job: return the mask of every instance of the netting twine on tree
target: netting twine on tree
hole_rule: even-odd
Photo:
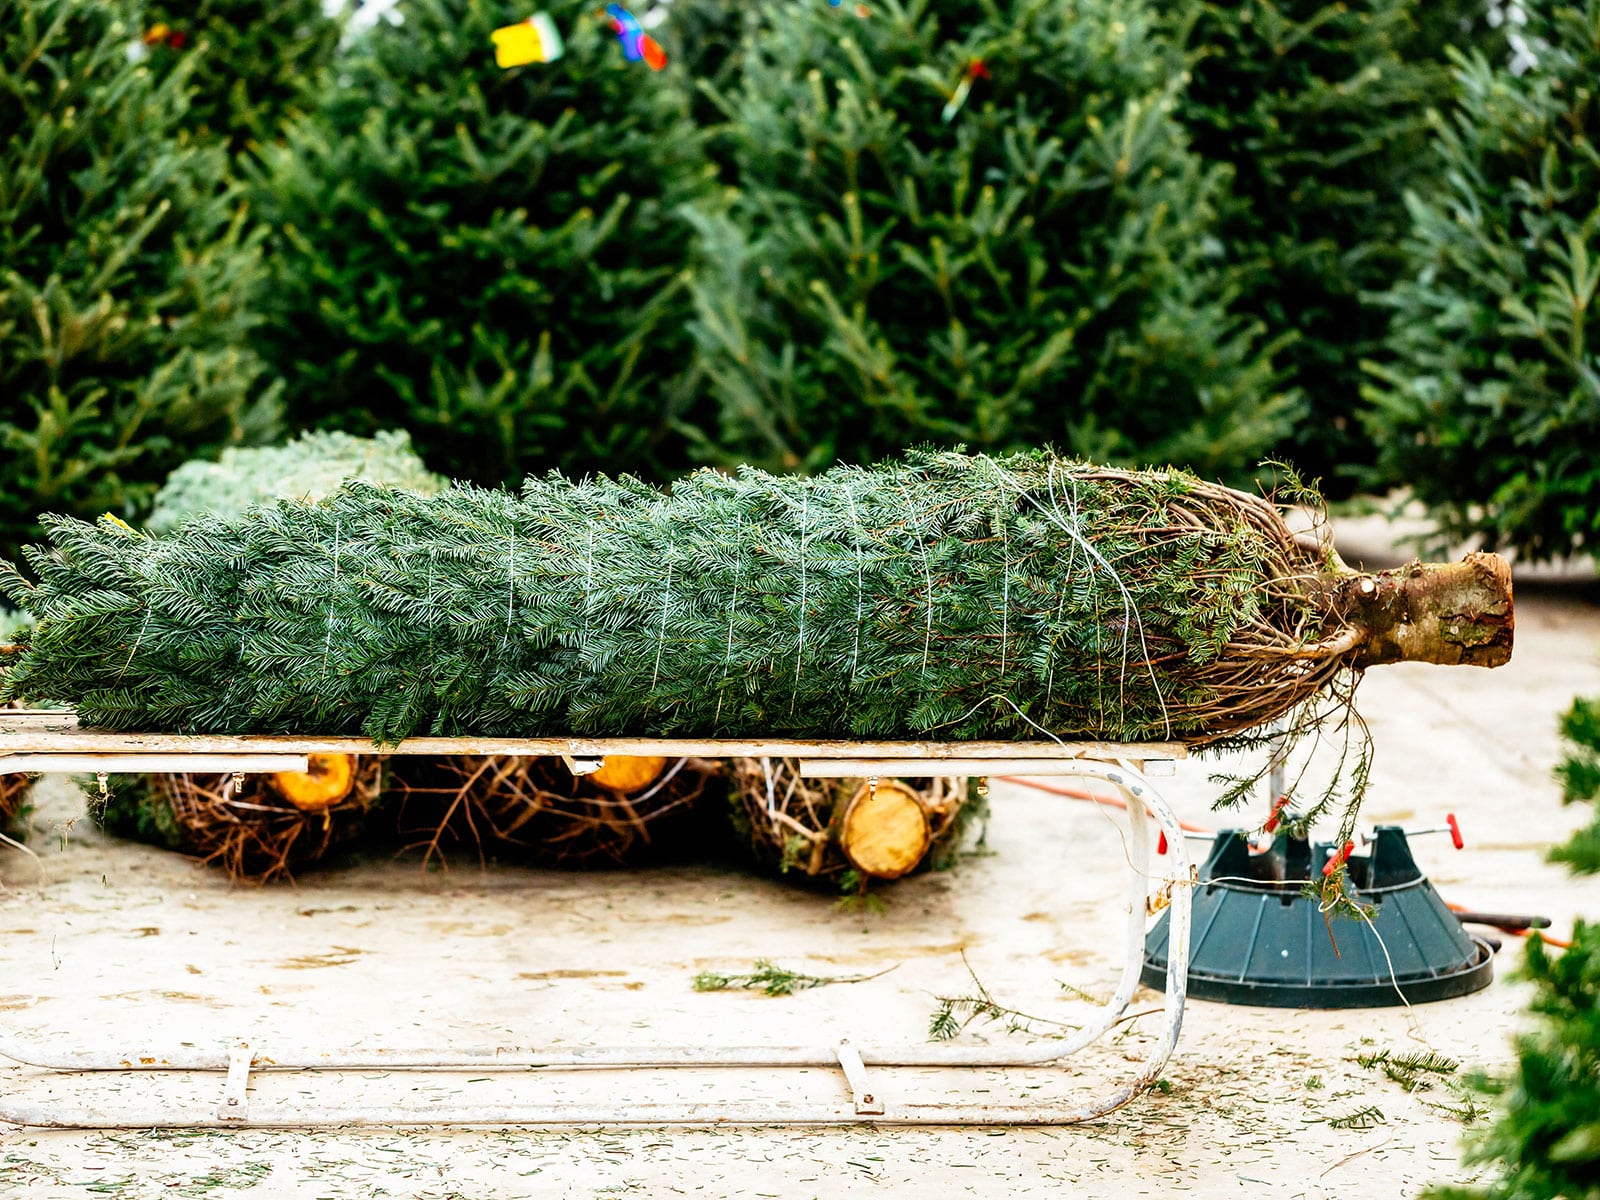
[[[70,701],[89,725],[195,732],[363,732],[383,744],[414,734],[1034,738],[1214,740],[1272,719],[1324,689],[1348,666],[1419,655],[1361,605],[1408,582],[1357,575],[1292,535],[1272,503],[1175,472],[1119,472],[1036,453],[1001,459],[926,451],[874,469],[840,467],[812,479],[699,471],[664,493],[632,480],[529,478],[518,495],[459,486],[430,498],[353,483],[313,506],[283,502],[233,519],[205,517],[159,540],[115,522],[45,518],[53,546],[27,549],[36,585],[7,564],[0,585],[40,619],[6,673],[5,694]],[[1475,661],[1482,648],[1464,643],[1436,661]]]

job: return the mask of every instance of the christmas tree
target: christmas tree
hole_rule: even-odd
[[[40,619],[5,665],[5,692],[71,702],[87,725],[191,732],[362,732],[383,744],[417,733],[733,737],[1215,739],[1258,725],[1338,686],[1351,669],[1403,659],[1496,666],[1510,656],[1509,571],[1493,556],[1366,577],[1296,540],[1270,502],[1177,473],[1114,471],[1037,454],[1002,459],[927,452],[869,470],[841,467],[813,478],[700,470],[662,493],[631,480],[530,478],[519,495],[459,486],[430,497],[355,481],[312,506],[284,501],[230,518],[205,514],[158,538],[118,523],[49,519],[53,546],[26,548],[37,585],[3,565],[3,589]]]
[[[1529,1010],[1538,1020],[1535,1030],[1516,1039],[1517,1062],[1508,1079],[1480,1079],[1482,1090],[1499,1097],[1499,1113],[1487,1129],[1473,1139],[1467,1156],[1468,1165],[1489,1164],[1491,1181],[1480,1188],[1444,1187],[1429,1191],[1429,1200],[1585,1200],[1600,1195],[1600,986],[1600,926],[1577,922],[1570,949],[1558,955],[1548,950],[1539,936],[1529,936],[1524,976],[1536,989]]]
[[[261,268],[257,247],[242,229],[233,194],[224,183],[225,152],[184,136],[186,65],[157,76],[126,53],[141,27],[130,7],[56,0],[9,0],[0,7],[0,319],[0,444],[5,450],[0,502],[0,546],[36,536],[39,510],[136,515],[164,476],[185,458],[228,443],[270,436],[276,421],[275,392],[249,345]]]
[[[721,419],[698,430],[699,453],[714,462],[743,458],[785,471],[879,458],[919,441],[1002,449],[1049,442],[1093,458],[1177,462],[1208,472],[1240,470],[1286,433],[1297,409],[1278,385],[1271,347],[1232,307],[1232,272],[1216,230],[1215,210],[1225,194],[1227,174],[1192,155],[1173,113],[1179,91],[1148,6],[1138,0],[1021,0],[1007,4],[874,0],[859,17],[854,6],[769,2],[743,40],[739,81],[715,94],[726,123],[717,147],[734,190],[728,217],[702,216],[697,332]]]
[[[1479,539],[1491,546],[1510,546],[1534,559],[1575,553],[1600,554],[1600,472],[1593,450],[1600,441],[1600,306],[1595,299],[1600,267],[1600,106],[1595,103],[1595,79],[1600,76],[1600,0],[1529,6],[1527,37],[1544,41],[1537,66],[1518,76],[1479,57],[1457,59],[1459,100],[1435,128],[1435,155],[1448,187],[1413,198],[1407,276],[1386,297],[1393,314],[1388,357],[1368,391],[1371,427],[1381,447],[1385,474],[1408,481],[1439,523],[1441,540]]]
[[[1578,698],[1561,720],[1561,730],[1568,751],[1557,768],[1557,777],[1562,786],[1563,803],[1600,802],[1600,700]],[[1572,839],[1552,852],[1551,858],[1565,863],[1577,873],[1600,873],[1600,813],[1590,825],[1577,833]]]
[[[254,190],[258,210],[275,229],[274,323],[263,343],[287,380],[290,409],[297,422],[366,433],[399,424],[409,429],[429,466],[456,477],[497,484],[542,466],[666,469],[683,462],[670,443],[671,424],[695,403],[684,269],[690,230],[674,210],[705,192],[711,180],[672,61],[663,73],[626,58],[616,33],[584,0],[555,0],[546,9],[566,44],[561,58],[502,69],[491,34],[529,14],[500,0],[413,0],[398,27],[381,21],[351,44],[308,118],[291,124],[283,146],[265,147]]]
[[[226,140],[233,151],[276,138],[291,113],[304,106],[319,72],[330,62],[341,37],[339,23],[325,14],[323,0],[192,0],[184,5],[157,1],[147,4],[138,40],[155,72],[169,71],[185,56],[195,56],[188,82],[192,92],[187,127]]]
[[[1469,37],[1483,0],[1353,0],[1335,5],[1318,0],[1202,0],[1169,9],[1188,51],[1190,79],[1178,110],[1199,154],[1234,169],[1234,186],[1220,235],[1246,270],[1240,304],[1273,331],[1293,333],[1279,360],[1308,402],[1305,416],[1276,450],[1308,474],[1320,476],[1335,495],[1349,493],[1357,466],[1370,465],[1376,453],[1358,419],[1363,359],[1373,357],[1387,329],[1387,313],[1364,294],[1394,284],[1402,267],[1399,244],[1407,224],[1404,191],[1427,183],[1436,169],[1425,154],[1428,108],[1446,100],[1448,78],[1439,42]]]

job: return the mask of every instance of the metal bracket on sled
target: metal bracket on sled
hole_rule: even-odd
[[[884,1115],[885,1111],[883,1100],[871,1081],[859,1052],[847,1039],[842,1039],[835,1048],[835,1053],[852,1092],[855,1113],[859,1116],[872,1115]]]
[[[573,776],[577,777],[592,774],[600,770],[605,761],[603,756],[563,754],[561,758]]]
[[[230,1050],[223,1097],[218,1107],[218,1119],[222,1121],[244,1123],[248,1116],[248,1104],[247,1093],[250,1069],[253,1063],[253,1050],[248,1042],[241,1041],[234,1044]]]

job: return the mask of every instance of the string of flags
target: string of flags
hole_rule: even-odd
[[[666,65],[667,56],[658,43],[648,34],[644,33],[638,21],[626,8],[616,3],[608,3],[604,11],[610,20],[622,46],[625,60],[631,61],[644,60],[651,70],[659,71]]]
[[[547,12],[537,12],[525,20],[491,31],[497,67],[507,69],[538,63],[552,63],[565,54],[565,43],[559,30]],[[621,46],[624,59],[629,62],[643,61],[652,71],[662,71],[668,60],[666,53],[629,9],[618,3],[607,3],[599,15],[608,21]],[[965,105],[977,80],[990,78],[990,73],[982,58],[973,58],[966,66],[953,92],[941,111],[941,120],[948,125]],[[152,39],[168,37],[170,33],[165,25],[157,25],[144,37],[144,45],[154,44]],[[865,4],[859,3],[854,7],[858,16],[864,18],[871,14]],[[830,7],[840,7],[843,0],[828,0]],[[165,44],[181,46],[183,41],[179,40]],[[659,10],[646,15],[660,18]],[[181,40],[182,34],[170,35]]]
[[[548,13],[538,12],[523,21],[494,30],[491,34],[497,67],[507,69],[537,63],[549,63],[563,57],[565,45],[559,30]],[[660,44],[643,29],[639,20],[620,3],[608,3],[602,13],[619,40],[625,60],[631,62],[643,61],[652,71],[661,71],[669,59]]]

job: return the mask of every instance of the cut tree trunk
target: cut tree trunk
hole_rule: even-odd
[[[340,753],[313,753],[308,756],[308,770],[304,772],[278,772],[271,776],[271,785],[286,800],[303,812],[322,812],[344,800],[354,785],[356,773],[354,756]]]
[[[1426,564],[1414,561],[1403,567],[1347,580],[1339,590],[1350,622],[1366,634],[1353,664],[1359,667],[1406,661],[1451,665],[1502,666],[1511,658],[1514,632],[1512,581],[1509,563],[1499,555],[1474,551],[1458,564]]]
[[[863,780],[846,805],[837,835],[842,854],[860,871],[875,878],[894,879],[907,874],[919,864],[931,845],[932,835],[922,799],[911,787],[897,779]]]
[[[624,795],[640,792],[658,780],[667,768],[668,760],[665,756],[637,756],[607,755],[601,767],[585,777],[592,783]]]

